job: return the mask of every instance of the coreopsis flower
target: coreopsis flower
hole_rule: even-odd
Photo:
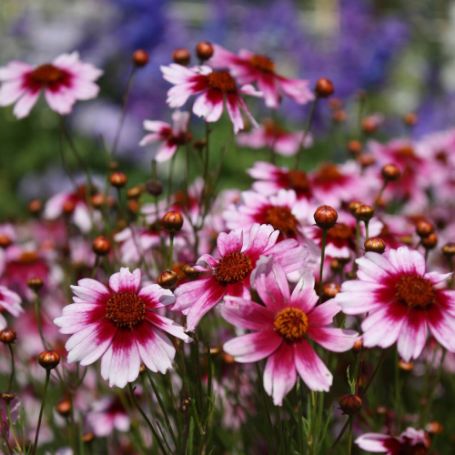
[[[92,221],[91,217],[96,215],[94,213],[91,215],[87,202],[87,189],[84,185],[80,185],[76,190],[60,192],[51,197],[46,203],[43,215],[45,219],[56,219],[63,215],[69,216],[72,222],[84,233],[88,232],[92,227]]]
[[[331,163],[326,163],[322,165],[314,172],[310,176],[312,192],[316,200],[321,203],[330,205],[335,207],[339,207],[343,201],[349,201],[357,198],[359,189],[362,188],[362,197],[366,199],[371,185],[375,183],[372,179],[361,179],[359,168],[355,162],[346,162],[345,164],[339,165]]]
[[[344,282],[341,291],[335,298],[346,314],[369,313],[362,325],[364,346],[369,347],[378,346],[385,349],[396,342],[399,354],[406,361],[419,357],[424,347],[429,331],[439,343],[451,352],[455,352],[455,291],[444,288],[444,283],[451,275],[426,271],[425,258],[420,252],[404,247],[387,251],[383,255],[372,252],[366,253],[364,257],[357,259],[358,269],[357,275],[358,279]]]
[[[281,189],[290,189],[294,190],[298,198],[312,199],[311,181],[307,173],[302,170],[295,170],[277,166],[266,162],[256,162],[248,172],[250,176],[256,180],[253,185],[253,189],[260,193],[268,195],[276,193]]]
[[[209,63],[215,67],[228,67],[241,83],[257,83],[258,87],[263,93],[266,105],[273,108],[277,108],[280,102],[281,96],[285,95],[289,97],[299,104],[305,104],[314,99],[314,95],[309,86],[309,81],[305,80],[290,79],[281,75],[276,72],[275,64],[269,57],[259,54],[255,54],[247,50],[241,50],[238,55],[230,52],[220,46],[214,45],[215,52]]]
[[[23,311],[21,304],[21,300],[20,296],[6,287],[0,285],[0,330],[2,330],[7,326],[7,322],[5,318],[2,313],[6,312],[16,317],[20,315]]]
[[[76,100],[87,100],[97,96],[99,88],[94,82],[101,76],[102,71],[87,63],[81,62],[77,51],[70,54],[62,54],[51,63],[47,63],[34,67],[26,63],[18,61],[12,61],[7,66],[0,68],[0,81],[2,85],[0,89],[0,106],[15,104],[14,113],[17,118],[22,118],[27,116],[37,101],[41,92],[43,92],[47,102],[51,109],[62,115],[70,113]]]
[[[424,430],[417,430],[409,426],[406,430],[396,437],[387,434],[375,433],[366,433],[357,438],[355,442],[361,449],[371,452],[378,453],[385,453],[389,455],[397,455],[406,454],[425,455],[429,453],[430,441]]]
[[[93,403],[91,408],[87,415],[87,422],[93,431],[94,434],[99,437],[106,437],[116,430],[122,432],[127,432],[130,428],[130,418],[126,410],[121,402],[118,398],[109,397],[105,397]]]
[[[143,125],[145,130],[150,131],[150,133],[145,135],[138,145],[142,146],[146,146],[153,143],[161,143],[151,158],[159,162],[163,162],[172,158],[180,145],[186,144],[191,138],[188,128],[188,123],[191,115],[187,112],[175,111],[172,116],[173,125],[162,121],[158,121],[144,120]]]
[[[228,70],[214,70],[206,65],[196,68],[189,68],[176,64],[170,65],[161,67],[164,79],[174,85],[168,92],[167,102],[171,108],[181,108],[191,95],[198,95],[191,111],[196,115],[204,118],[206,122],[217,122],[221,116],[225,105],[230,118],[233,124],[235,134],[244,127],[242,112],[247,116],[252,124],[257,124],[251,115],[246,104],[241,95],[262,96],[250,85],[240,86]]]
[[[198,279],[181,285],[175,290],[176,302],[174,308],[181,311],[187,315],[187,330],[194,330],[201,318],[227,295],[248,297],[250,288],[258,271],[267,269],[273,263],[278,263],[289,273],[296,271],[303,263],[303,250],[294,239],[289,239],[278,242],[280,232],[269,225],[254,224],[247,228],[234,230],[228,233],[219,233],[217,240],[218,255],[214,256],[207,254],[202,255],[197,262],[197,269],[202,273]]]
[[[310,147],[313,141],[311,134],[306,134],[303,132],[291,132],[287,131],[271,120],[267,120],[258,127],[247,133],[242,133],[237,136],[237,141],[239,145],[249,147],[255,149],[259,149],[267,147],[279,154],[283,156],[291,156],[295,155],[301,146]]]
[[[72,286],[74,296],[72,304],[64,307],[62,316],[53,320],[62,333],[72,335],[66,343],[69,362],[79,361],[81,365],[89,365],[101,358],[101,375],[112,386],[124,387],[128,383],[138,378],[141,361],[152,371],[164,373],[170,368],[176,350],[164,333],[170,334],[187,342],[189,338],[184,332],[182,327],[170,319],[161,315],[156,311],[174,303],[175,299],[171,291],[162,288],[156,284],[141,284],[141,271],[137,269],[131,272],[126,268],[121,268],[119,272],[112,275],[107,286],[93,279],[87,278],[79,280],[77,286]]]
[[[310,224],[314,210],[304,199],[298,200],[294,191],[290,190],[287,191],[283,189],[274,195],[266,196],[254,191],[246,191],[241,193],[241,202],[238,204],[233,204],[225,211],[224,216],[228,229],[235,229],[244,227],[248,227],[255,223],[272,225],[274,229],[279,230],[282,238],[296,237],[302,233],[304,227]]]
[[[281,405],[284,397],[293,387],[297,379],[297,373],[311,390],[320,391],[328,391],[332,383],[332,375],[308,341],[313,341],[330,351],[343,352],[352,348],[357,336],[357,332],[330,327],[333,317],[340,311],[340,307],[333,300],[317,306],[318,298],[313,285],[299,281],[291,293],[285,272],[276,265],[269,274],[261,274],[256,280],[256,289],[264,305],[239,297],[226,296],[222,309],[222,315],[227,321],[236,326],[253,332],[235,338],[225,343],[223,349],[239,362],[245,363],[254,362],[267,358],[263,381],[266,392],[273,397],[274,404]]]

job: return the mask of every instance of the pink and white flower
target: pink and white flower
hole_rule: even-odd
[[[187,330],[194,330],[201,318],[227,295],[248,297],[250,288],[254,283],[256,273],[267,269],[274,263],[280,264],[288,274],[299,269],[304,260],[303,250],[294,239],[290,239],[277,242],[280,232],[269,225],[255,224],[247,228],[235,230],[228,233],[220,233],[217,239],[217,248],[218,252],[215,257],[209,254],[202,255],[197,262],[197,268],[202,274],[198,279],[181,285],[175,290],[176,302],[174,309],[182,311],[187,317]]]
[[[303,132],[288,132],[282,128],[272,120],[267,120],[258,127],[247,133],[242,133],[237,136],[237,141],[239,145],[249,147],[255,149],[260,149],[266,147],[283,156],[292,156],[296,154],[301,146],[310,147],[313,141],[311,134],[306,134]]]
[[[2,85],[0,89],[0,107],[15,104],[14,113],[17,118],[22,118],[27,116],[37,101],[41,92],[43,92],[47,102],[51,109],[62,115],[69,114],[77,100],[87,100],[97,96],[99,89],[95,82],[103,72],[90,64],[81,62],[77,51],[70,54],[62,54],[51,63],[47,63],[34,67],[26,63],[18,61],[12,61],[7,66],[0,68],[0,81]]]
[[[362,325],[364,346],[369,347],[378,346],[385,349],[396,342],[399,354],[406,361],[419,357],[426,343],[428,332],[432,334],[436,340],[450,352],[455,352],[455,291],[444,288],[444,283],[451,275],[426,271],[425,258],[420,252],[405,247],[387,251],[382,255],[377,253],[369,252],[363,257],[356,260],[358,265],[357,280],[344,282],[340,293],[335,298],[346,314],[369,313]]]
[[[79,361],[81,365],[89,365],[101,358],[101,375],[112,386],[124,387],[138,377],[141,361],[152,371],[164,373],[170,368],[175,354],[175,348],[163,332],[170,334],[187,342],[191,341],[180,325],[156,312],[176,302],[172,292],[155,284],[141,285],[141,271],[137,269],[131,272],[126,268],[122,268],[110,277],[108,286],[89,278],[80,279],[77,286],[72,286],[74,296],[72,304],[65,307],[62,315],[53,321],[60,327],[61,333],[72,335],[66,343],[69,363]]]
[[[281,232],[281,238],[294,238],[302,235],[303,228],[309,225],[314,210],[310,206],[305,199],[298,200],[294,191],[291,190],[287,191],[283,189],[274,195],[266,196],[254,191],[246,191],[241,193],[241,202],[230,206],[223,214],[229,229],[234,229],[248,227],[255,223],[264,224],[269,224]]]
[[[172,158],[176,152],[179,146],[186,144],[190,140],[191,136],[188,130],[188,126],[190,115],[188,112],[175,111],[172,116],[173,124],[171,125],[168,123],[161,121],[157,121],[145,120],[143,123],[144,129],[151,132],[145,135],[138,145],[142,146],[146,146],[153,143],[159,143],[161,144],[154,153],[152,158],[158,162],[163,162]]]
[[[65,213],[69,215],[72,222],[84,233],[88,232],[92,227],[92,221],[90,212],[87,203],[87,189],[84,185],[80,185],[76,190],[68,192],[63,192],[56,194],[49,199],[46,204],[44,210],[44,218],[52,220],[60,217]]]
[[[355,442],[360,448],[367,451],[377,453],[385,453],[389,455],[414,454],[426,455],[430,446],[430,440],[424,430],[417,430],[409,426],[406,430],[396,437],[387,434],[377,433],[366,433],[357,438]]]
[[[280,103],[281,96],[285,95],[289,97],[299,104],[305,104],[314,99],[314,95],[309,86],[309,81],[305,80],[290,79],[281,75],[276,72],[275,64],[269,57],[259,54],[255,54],[247,50],[240,50],[238,55],[232,53],[220,46],[216,45],[213,57],[208,62],[215,67],[225,67],[229,68],[242,84],[257,83],[259,89],[263,92],[266,105],[273,108],[277,108]]]
[[[267,362],[264,373],[264,388],[273,399],[275,405],[281,405],[284,397],[293,387],[297,379],[297,373],[311,390],[320,391],[328,391],[332,383],[332,375],[308,341],[314,341],[326,349],[335,352],[343,352],[351,349],[357,336],[357,332],[330,327],[333,318],[341,309],[333,300],[317,306],[318,298],[312,285],[308,286],[302,280],[297,284],[291,294],[285,272],[276,265],[269,274],[261,274],[256,281],[256,289],[264,305],[258,304],[246,298],[227,296],[222,307],[222,315],[229,322],[242,329],[252,330],[254,332],[239,336],[225,343],[223,349],[239,362],[245,363],[254,362],[267,358]]]
[[[126,410],[118,398],[106,397],[93,403],[91,410],[87,413],[87,421],[93,432],[98,437],[106,437],[116,430],[122,432],[127,432],[130,428],[130,418]]]
[[[237,82],[228,70],[214,70],[207,66],[203,66],[195,68],[189,68],[176,64],[170,65],[161,67],[164,79],[174,85],[168,92],[167,102],[171,108],[179,108],[183,106],[191,95],[198,95],[192,110],[195,115],[204,118],[206,122],[217,122],[221,116],[225,105],[230,118],[233,124],[235,134],[244,127],[242,112],[247,116],[252,124],[257,124],[251,115],[246,104],[241,95],[262,96],[250,85],[238,86]]]
[[[256,180],[252,187],[259,193],[267,195],[276,193],[281,189],[293,189],[299,199],[303,198],[308,199],[312,199],[311,183],[310,179],[306,172],[299,170],[291,170],[287,168],[281,167],[265,162],[256,162],[248,172],[250,176]]]
[[[8,313],[15,317],[19,316],[23,311],[21,304],[21,300],[20,296],[6,287],[0,285],[0,331],[7,327],[7,322],[5,318],[2,313],[6,311]]]

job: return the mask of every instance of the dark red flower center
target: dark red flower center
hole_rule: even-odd
[[[250,64],[260,71],[270,73],[274,73],[275,69],[275,65],[273,61],[268,57],[264,55],[258,54],[254,55],[250,58]]]
[[[310,188],[310,183],[306,173],[304,171],[294,170],[290,170],[287,175],[290,188],[294,189],[297,192],[307,192]]]
[[[39,257],[36,251],[25,251],[24,252],[23,251],[18,259],[18,262],[25,264],[30,264],[35,262],[38,261]]]
[[[228,71],[214,71],[207,75],[207,80],[210,88],[224,92],[235,92],[237,87],[234,79]]]
[[[226,285],[241,282],[249,275],[253,268],[250,258],[246,255],[240,252],[233,252],[221,258],[215,269],[215,279],[222,284]]]
[[[263,125],[266,135],[275,138],[281,136],[287,132],[282,128],[277,123],[270,119],[268,119],[263,122]]]
[[[411,308],[416,308],[423,309],[433,304],[435,300],[435,293],[433,285],[429,280],[416,274],[411,274],[409,275],[405,275],[400,277],[395,286],[395,294],[399,302]]]
[[[144,320],[146,304],[135,292],[126,291],[128,292],[119,292],[111,295],[106,304],[106,317],[119,328],[127,328],[131,329]]]
[[[303,338],[307,331],[309,326],[308,317],[303,311],[297,308],[289,307],[282,310],[276,314],[273,325],[274,331],[284,338],[288,342],[294,342],[299,341]]]
[[[283,235],[288,236],[295,236],[297,232],[297,228],[299,223],[288,207],[284,206],[271,206],[266,209],[264,219],[264,223],[272,225],[276,229],[280,231]]]
[[[353,235],[353,229],[349,226],[343,223],[336,223],[333,227],[329,229],[327,235],[329,240],[337,241],[346,241],[350,240]]]
[[[435,156],[436,160],[443,164],[447,165],[448,163],[448,155],[446,151],[444,150],[440,150],[442,151],[437,152]]]
[[[66,71],[59,68],[51,64],[44,64],[39,66],[30,73],[28,75],[29,80],[35,84],[43,87],[47,87],[65,83],[68,79],[69,75]]]
[[[342,180],[344,176],[340,172],[337,166],[329,163],[324,165],[320,168],[316,174],[314,179],[315,183],[322,185],[328,184]]]

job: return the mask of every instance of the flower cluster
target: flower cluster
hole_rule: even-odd
[[[312,130],[316,110],[335,107],[343,101],[326,103],[337,88],[324,76],[311,88],[308,80],[285,77],[270,56],[243,50],[236,54],[205,41],[195,46],[199,65],[189,67],[189,50],[177,49],[170,64],[160,67],[164,79],[172,85],[166,94],[172,120],[144,120],[145,137],[136,140],[150,166],[143,181],[131,185],[121,164],[114,161],[135,75],[150,59],[144,50],[135,51],[122,114],[109,155],[108,175],[94,179],[68,129],[63,125],[65,138],[86,179],[48,198],[29,202],[30,221],[0,224],[0,341],[9,349],[0,366],[9,379],[2,398],[1,433],[6,451],[24,450],[32,439],[32,453],[58,446],[67,453],[79,453],[79,431],[85,445],[101,441],[94,452],[228,453],[255,453],[266,449],[271,453],[328,453],[346,443],[350,454],[354,433],[358,447],[373,452],[425,454],[441,429],[432,403],[455,392],[440,377],[453,370],[455,347],[455,293],[454,286],[455,226],[453,196],[455,164],[455,131],[437,132],[415,141],[408,136],[382,141],[374,133],[382,127],[382,116],[375,113],[352,127],[344,159],[313,159],[320,139]],[[0,105],[12,105],[17,118],[28,116],[42,91],[51,109],[60,115],[69,115],[76,101],[96,97],[102,72],[72,53],[35,67],[15,61],[0,69]],[[286,126],[281,102],[284,97],[299,105],[310,104],[306,126],[296,132]],[[224,185],[228,162],[256,156],[244,170],[251,180],[242,190]],[[43,394],[31,387],[39,373],[29,366],[35,359],[45,371]],[[251,113],[269,108],[274,116],[258,125]],[[50,400],[56,410],[41,420]],[[225,109],[235,133],[221,120]],[[68,439],[53,429],[67,427]],[[30,415],[19,417],[16,408],[25,408]],[[259,99],[248,108],[246,96]],[[231,141],[220,140],[227,128]],[[333,405],[340,394],[339,407],[347,419]],[[392,376],[394,394],[387,391]],[[56,392],[49,398],[48,387]]]

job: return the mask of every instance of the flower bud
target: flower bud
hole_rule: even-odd
[[[340,285],[336,283],[331,282],[327,282],[322,285],[322,297],[327,300],[333,298],[337,295],[340,290]]]
[[[121,188],[125,186],[127,182],[127,177],[123,172],[117,171],[118,172],[114,172],[110,175],[109,180],[111,185],[117,188]]]
[[[354,200],[349,203],[347,208],[352,215],[356,215],[355,214],[358,208],[362,205],[361,202],[357,201]]]
[[[338,218],[338,214],[336,210],[332,207],[327,205],[322,205],[317,208],[314,214],[314,219],[317,225],[322,229],[328,229],[334,226]]]
[[[54,351],[44,351],[39,354],[38,361],[41,366],[45,369],[47,370],[51,370],[57,367],[60,362],[60,357],[58,353]]]
[[[7,404],[11,403],[11,401],[17,396],[13,393],[8,392],[4,392],[0,394],[0,398],[6,402]]]
[[[377,237],[374,237],[367,239],[364,244],[365,250],[367,252],[373,252],[381,254],[384,253],[386,247],[385,243],[381,238]]]
[[[323,98],[327,98],[333,94],[334,92],[334,86],[331,80],[330,80],[326,78],[321,78],[316,82],[315,91],[318,97]]]
[[[63,417],[67,417],[71,415],[72,408],[72,404],[70,400],[68,399],[63,399],[56,404],[55,408],[57,412],[57,413]]]
[[[436,234],[434,233],[433,233],[429,235],[428,236],[421,239],[421,243],[424,247],[425,249],[429,250],[433,249],[437,246],[438,238]]]
[[[137,199],[141,196],[143,189],[141,186],[137,185],[132,187],[127,190],[127,198],[130,199]]]
[[[362,400],[359,395],[351,394],[344,395],[338,400],[340,407],[344,414],[349,415],[353,415],[357,413],[361,410],[362,406]]]
[[[100,235],[95,238],[92,243],[92,248],[93,252],[99,256],[103,256],[108,254],[110,252],[111,248],[111,244],[109,240],[109,239],[104,236]]]
[[[98,194],[94,194],[91,198],[91,203],[93,207],[97,209],[100,209],[107,203],[105,195],[101,193],[96,193]]]
[[[142,49],[137,49],[133,54],[132,59],[135,66],[140,68],[146,66],[149,60],[149,56],[148,52]]]
[[[407,362],[402,359],[400,359],[398,363],[398,368],[403,371],[408,372],[412,371],[414,367],[414,364],[411,362]]]
[[[443,254],[449,258],[453,257],[455,254],[455,243],[453,242],[449,242],[442,247],[442,250]]]
[[[371,134],[375,133],[378,129],[380,124],[377,117],[375,116],[369,116],[363,119],[361,124],[362,130],[365,134]]]
[[[196,269],[192,266],[188,264],[185,264],[182,266],[182,270],[186,277],[193,279],[197,278],[201,273],[201,272]]]
[[[38,199],[32,199],[28,204],[28,210],[32,215],[37,216],[42,212],[43,206],[42,201]]]
[[[418,236],[422,238],[427,237],[434,232],[434,228],[432,224],[429,222],[425,220],[421,220],[417,222],[416,227],[416,232]]]
[[[12,240],[8,235],[4,234],[0,234],[0,248],[6,249],[7,248],[12,244]]]
[[[43,280],[42,279],[38,277],[33,277],[35,278],[29,278],[27,282],[28,287],[34,291],[35,293],[39,292],[42,288],[44,284]]]
[[[210,42],[206,41],[200,41],[196,46],[196,53],[198,57],[201,61],[205,61],[210,59],[213,55],[214,51],[213,45]]]
[[[138,201],[135,199],[129,199],[127,203],[127,207],[130,214],[134,216],[138,214],[140,210],[140,206]]]
[[[354,352],[360,352],[363,348],[363,339],[360,337],[356,339],[354,343],[353,348],[352,348]]]
[[[410,112],[403,116],[403,121],[406,126],[411,127],[415,126],[418,122],[418,116],[414,112]]]
[[[425,426],[425,430],[431,435],[441,434],[444,430],[444,428],[442,424],[440,422],[436,421],[431,421]]]
[[[178,278],[178,276],[176,272],[172,270],[164,270],[159,276],[157,281],[160,286],[166,289],[171,289],[176,285]]]
[[[371,154],[364,154],[366,153],[362,154],[357,158],[357,161],[362,168],[365,169],[375,164],[376,160],[376,158]]]
[[[390,182],[396,181],[400,178],[401,174],[401,173],[400,169],[394,164],[390,163],[383,166],[381,172],[382,177],[385,181]]]
[[[16,338],[16,333],[15,331],[11,329],[6,328],[0,331],[0,342],[4,343],[5,344],[11,344],[15,342]]]
[[[336,123],[344,123],[347,119],[347,115],[346,111],[342,110],[337,110],[332,113],[332,120]]]
[[[148,182],[147,180],[145,187],[146,187],[146,191],[150,194],[157,197],[161,195],[163,191],[163,187],[162,183],[158,180],[149,180]]]
[[[361,142],[357,140],[350,140],[347,144],[347,148],[348,152],[352,155],[357,156],[362,152],[363,147]]]
[[[181,65],[186,66],[190,63],[191,57],[191,55],[188,49],[184,48],[177,48],[179,49],[175,49],[172,55],[172,58],[174,62]]]
[[[369,205],[365,204],[362,204],[356,209],[355,214],[356,219],[360,221],[369,222],[373,216],[375,211],[373,207]]]
[[[64,201],[62,208],[63,214],[67,216],[71,216],[74,212],[76,207],[76,202],[71,199],[68,199]]]
[[[95,437],[95,436],[93,432],[87,432],[82,435],[82,441],[86,444],[88,444],[94,441]]]
[[[175,233],[181,230],[183,223],[183,217],[181,213],[177,211],[169,211],[165,213],[161,220],[162,225],[165,230],[171,233]]]

